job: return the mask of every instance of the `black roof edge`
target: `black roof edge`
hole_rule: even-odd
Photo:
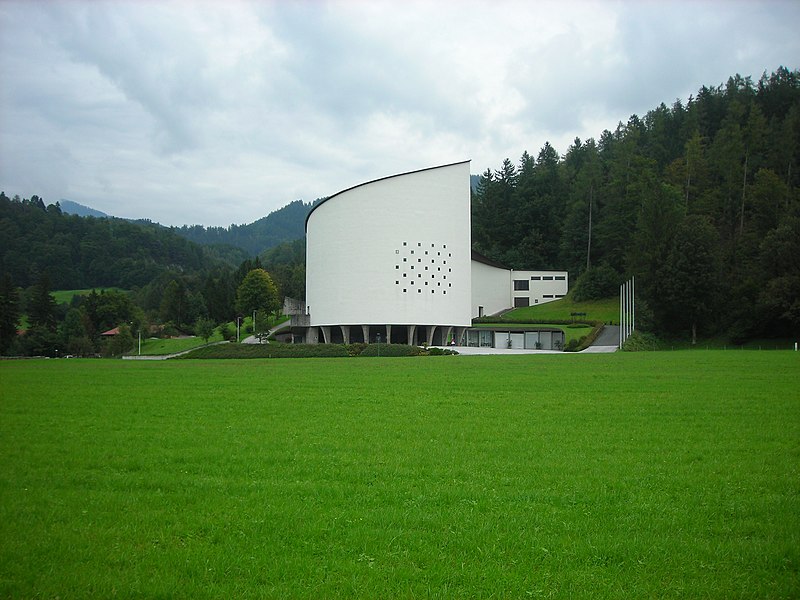
[[[355,185],[340,191],[322,200],[313,207],[306,216],[304,228],[307,233],[307,224],[312,213],[320,206],[326,202],[344,193],[363,186],[389,179],[406,175],[463,164],[472,162],[470,158],[466,160],[441,165],[424,168],[383,177],[372,180]]]
[[[471,255],[471,260],[482,263],[487,265],[505,270],[511,270],[510,268],[500,263],[489,258],[484,256],[472,248]]]

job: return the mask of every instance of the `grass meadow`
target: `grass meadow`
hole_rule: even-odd
[[[798,598],[800,590],[800,353],[696,351],[580,355],[197,361],[30,360],[0,362],[0,598],[100,597],[195,598],[249,597],[342,598]]]

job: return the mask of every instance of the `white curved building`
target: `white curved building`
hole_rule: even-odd
[[[473,318],[558,298],[566,294],[568,284],[566,272],[512,271],[471,251],[470,190],[470,161],[465,161],[378,179],[344,190],[315,205],[306,220],[306,303],[288,301],[284,313],[293,315],[293,332],[307,343],[381,342],[438,345],[464,342]]]
[[[445,343],[454,335],[459,337],[471,323],[470,162],[466,161],[371,181],[337,193],[319,204],[311,211],[306,222],[306,312],[310,329],[306,335],[308,342],[390,341],[397,343]]]

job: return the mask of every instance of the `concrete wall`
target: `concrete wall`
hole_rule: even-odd
[[[472,261],[472,317],[485,316],[489,316],[512,306],[510,271],[492,266],[476,261]]]
[[[306,305],[313,326],[347,324],[469,325],[472,283],[469,161],[386,178],[363,184],[336,194],[317,206],[310,214],[306,223],[307,245]]]

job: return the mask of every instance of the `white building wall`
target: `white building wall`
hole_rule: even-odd
[[[312,326],[347,324],[442,325],[469,326],[472,283],[469,161],[386,178],[363,184],[339,193],[320,204],[311,212],[306,223],[307,245],[306,304]]]
[[[512,306],[510,271],[472,260],[472,317],[493,315]]]
[[[521,271],[513,270],[511,274],[512,304],[513,307],[515,298],[528,298],[529,305],[541,304],[562,298],[568,293],[568,271]],[[514,281],[523,282],[528,282],[528,290],[517,290]]]

